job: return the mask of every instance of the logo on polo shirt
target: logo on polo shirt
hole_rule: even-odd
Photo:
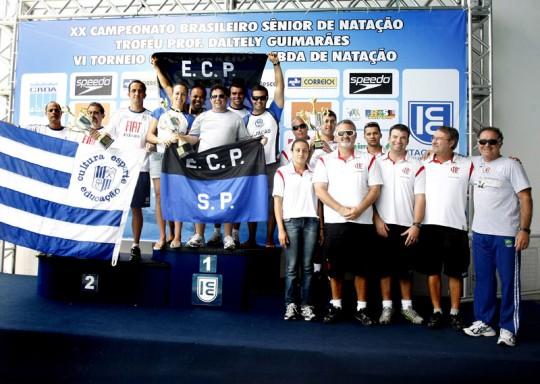
[[[460,169],[458,166],[453,166],[450,168],[450,172],[454,174],[458,174]]]
[[[428,102],[416,101],[411,101],[408,106],[409,112],[409,119],[408,124],[411,129],[412,136],[420,142],[426,144],[431,144],[433,133],[441,126],[453,126],[453,102],[449,101],[432,101]]]
[[[361,169],[359,170],[363,169],[363,163],[359,162],[357,162],[358,163],[355,163],[354,167],[357,169]]]
[[[404,167],[403,169],[402,167],[402,173],[406,175],[409,175],[411,171],[412,170],[408,167]]]

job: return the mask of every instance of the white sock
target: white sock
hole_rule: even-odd
[[[139,243],[133,243],[132,246],[132,248],[137,247],[139,247]]]
[[[365,309],[367,306],[367,302],[363,301],[357,301],[357,311],[359,311]]]
[[[450,313],[450,315],[458,315],[459,313],[459,308],[451,308]]]
[[[442,315],[442,309],[440,308],[434,308],[433,311],[433,313],[441,313]]]
[[[412,300],[401,300],[402,309],[405,310],[412,308]]]
[[[315,263],[313,264],[314,268],[314,272],[320,272],[322,267],[322,265],[317,263]]]
[[[383,300],[382,303],[382,307],[384,308],[388,308],[392,309],[393,305],[393,304],[392,300]]]
[[[340,308],[341,310],[342,306],[342,300],[340,299],[332,299],[331,301],[330,299],[330,303],[333,307],[337,308]]]

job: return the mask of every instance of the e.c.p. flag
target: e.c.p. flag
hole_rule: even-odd
[[[0,121],[0,239],[49,254],[86,258],[111,259],[116,263],[130,203],[145,153],[139,150],[104,149],[97,145],[82,144],[41,134]]]
[[[260,143],[260,139],[251,139],[218,147],[181,159],[176,152],[176,145],[171,146],[165,151],[161,176],[161,206],[164,219],[174,221],[206,223],[245,222],[266,221],[268,216],[268,184],[265,168],[264,146]]]

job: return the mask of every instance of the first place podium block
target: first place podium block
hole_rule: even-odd
[[[171,250],[155,251],[153,256],[154,260],[167,263],[171,267],[170,298],[171,306],[177,307],[200,306],[213,307],[227,309],[241,309],[247,305],[248,293],[247,275],[250,273],[249,262],[250,257],[254,257],[254,251],[247,250],[227,251],[217,248],[184,248]]]

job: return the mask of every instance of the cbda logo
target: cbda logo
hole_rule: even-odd
[[[431,144],[433,133],[441,126],[453,126],[453,102],[448,102],[409,102],[409,125],[412,129],[412,133],[415,138],[422,143],[427,144]]]

